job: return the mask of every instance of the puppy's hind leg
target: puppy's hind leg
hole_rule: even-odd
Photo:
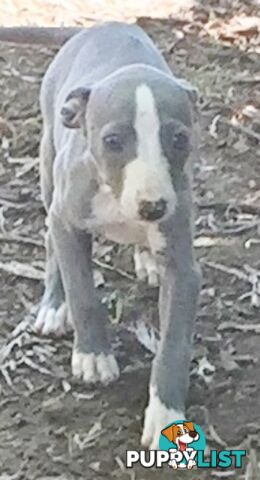
[[[55,253],[53,249],[51,232],[49,229],[46,236],[46,264],[45,291],[42,299],[39,308],[35,324],[35,328],[40,334],[47,335],[53,334],[58,335],[63,335],[70,326],[68,319],[65,302],[65,298],[63,286],[59,268]],[[52,136],[52,128],[45,126],[40,149],[40,167],[41,187],[42,199],[47,212],[48,213],[52,201],[53,191],[53,165],[55,157],[55,151]]]
[[[35,324],[35,329],[40,333],[44,335],[54,335],[59,336],[63,335],[72,328],[71,324],[68,317],[63,286],[59,268],[53,248],[51,234],[48,230],[46,237],[46,262],[45,285],[45,290],[39,308]]]
[[[136,246],[134,253],[134,262],[136,275],[139,280],[143,281],[147,279],[149,285],[155,287],[159,285],[159,270],[157,265],[156,260],[152,255],[148,248]]]

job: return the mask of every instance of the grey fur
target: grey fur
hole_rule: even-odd
[[[159,306],[161,327],[161,340],[158,353],[153,363],[151,381],[157,388],[160,400],[169,408],[184,410],[185,399],[187,394],[193,325],[199,288],[199,278],[193,254],[192,239],[192,205],[189,172],[189,163],[196,152],[192,137],[193,119],[191,101],[195,91],[189,84],[173,77],[164,59],[147,35],[138,27],[113,22],[85,30],[74,37],[60,50],[47,72],[43,81],[41,93],[41,105],[44,123],[44,130],[41,148],[41,179],[43,198],[49,217],[50,240],[53,244],[48,250],[46,288],[43,303],[51,299],[52,305],[61,301],[60,270],[68,309],[72,317],[75,329],[75,349],[80,352],[109,353],[110,347],[105,329],[105,313],[98,302],[93,281],[91,262],[91,228],[85,226],[92,213],[92,201],[99,189],[99,175],[105,175],[118,195],[117,186],[123,180],[121,174],[125,165],[135,158],[137,150],[134,122],[135,110],[134,93],[138,85],[145,84],[149,86],[156,100],[161,128],[160,136],[177,197],[177,207],[174,213],[158,224],[166,246],[154,252],[164,272],[161,285]],[[104,148],[104,137],[117,131],[124,141],[124,152],[113,155]],[[183,132],[178,144],[172,146],[172,131]],[[64,125],[73,124],[82,128],[67,129]]]

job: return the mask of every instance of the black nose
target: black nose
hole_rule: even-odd
[[[190,431],[189,434],[192,438],[195,438],[197,436],[197,432],[195,431]]]
[[[150,221],[154,221],[159,219],[164,215],[166,211],[167,203],[164,199],[160,199],[157,201],[153,202],[144,200],[140,201],[139,206],[139,213],[140,217],[144,220]]]

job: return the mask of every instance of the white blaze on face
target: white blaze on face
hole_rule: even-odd
[[[170,213],[174,210],[176,203],[176,195],[173,188],[169,172],[167,159],[164,157],[160,140],[160,122],[152,90],[146,84],[142,84],[137,87],[135,94],[136,113],[134,126],[137,139],[137,157],[125,167],[124,176],[124,182],[121,200],[121,204],[124,214],[128,217],[138,219],[138,203],[141,201],[148,201],[155,202],[161,199],[167,200],[167,212]]]
[[[158,164],[162,155],[159,136],[160,124],[155,102],[152,91],[147,85],[143,84],[136,89],[136,109],[135,128],[137,136],[137,142],[138,156],[140,160],[145,160],[147,156],[150,158],[149,162],[155,165]]]

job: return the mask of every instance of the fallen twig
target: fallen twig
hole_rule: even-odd
[[[93,259],[93,262],[95,265],[108,270],[111,271],[113,271],[124,277],[133,281],[135,278],[133,275],[128,273],[121,269],[114,267],[99,260],[95,259]]]
[[[43,248],[44,247],[44,243],[42,241],[23,236],[11,234],[13,235],[11,235],[7,233],[0,234],[0,241],[3,242],[13,242],[25,244],[29,245],[36,246]]]
[[[245,245],[245,248],[248,249],[252,246],[250,245],[255,245],[260,244],[260,240],[253,238],[251,238],[247,240],[244,245]]]
[[[28,161],[28,164],[25,164],[16,174],[16,178],[20,178],[28,173],[39,164],[39,159],[37,158],[33,158],[32,160]]]
[[[246,281],[246,282],[251,284],[252,288],[251,292],[248,292],[248,296],[250,296],[251,300],[251,305],[255,307],[259,307],[260,303],[260,271],[253,268],[247,265],[243,266],[248,273],[247,274],[238,269],[234,267],[227,267],[224,265],[218,263],[210,262],[204,262],[204,264],[210,267],[223,272],[234,276],[240,280]],[[239,298],[246,298],[243,294],[243,296]]]
[[[215,441],[215,443],[216,443],[221,446],[225,448],[227,445],[227,443],[223,440],[220,437],[215,428],[212,424],[209,424],[208,428],[211,439]]]
[[[2,270],[10,274],[17,276],[35,280],[40,280],[44,279],[44,273],[43,271],[28,264],[22,263],[17,261],[13,261],[6,263],[0,261],[0,270]]]
[[[249,278],[247,274],[244,273],[240,270],[234,267],[228,267],[222,264],[217,263],[208,261],[204,261],[203,264],[209,267],[223,272],[234,276],[240,280],[243,280],[249,282]]]
[[[227,322],[222,322],[218,327],[218,331],[222,331],[231,329],[246,332],[251,332],[260,333],[260,324],[240,324],[234,321],[225,321]]]
[[[38,371],[43,374],[53,376],[53,373],[49,370],[45,368],[40,366],[24,355],[20,361],[18,362],[19,364],[22,363],[26,365],[32,369]]]
[[[260,142],[260,134],[259,134],[253,130],[245,126],[238,123],[234,123],[222,117],[218,119],[218,122],[235,130],[236,131],[243,133],[250,138],[253,138]]]
[[[25,207],[29,205],[26,203],[20,203],[4,199],[5,198],[0,198],[0,205],[4,206],[8,208],[12,208],[20,210],[25,208]]]
[[[211,474],[211,476],[219,478],[228,478],[234,476],[235,472],[233,471],[213,471]]]
[[[249,83],[253,84],[260,83],[260,75],[257,75],[253,76],[246,76],[248,77],[242,76],[244,77],[239,76],[236,78],[235,76],[234,81],[236,83]]]
[[[0,371],[6,382],[8,386],[12,388],[13,386],[13,384],[11,378],[8,373],[6,368],[4,366],[0,368]]]
[[[260,208],[251,204],[244,203],[240,203],[238,204],[233,202],[227,203],[229,202],[217,202],[213,201],[211,202],[196,202],[197,207],[200,209],[209,209],[213,208],[217,210],[224,211],[226,211],[228,207],[231,208],[235,207],[234,208],[239,211],[251,214],[260,214]]]
[[[209,233],[209,235],[201,235],[195,238],[193,242],[194,249],[195,248],[209,248],[215,246],[229,246],[233,244],[235,240],[224,237],[217,235],[216,234],[212,232],[213,233]]]
[[[204,229],[200,230],[201,235],[206,235],[215,237],[216,236],[238,235],[245,232],[249,231],[259,226],[259,221],[258,219],[251,222],[244,222],[237,225],[239,226],[225,227],[224,225],[223,229],[215,228],[217,229],[213,231],[209,229]]]

